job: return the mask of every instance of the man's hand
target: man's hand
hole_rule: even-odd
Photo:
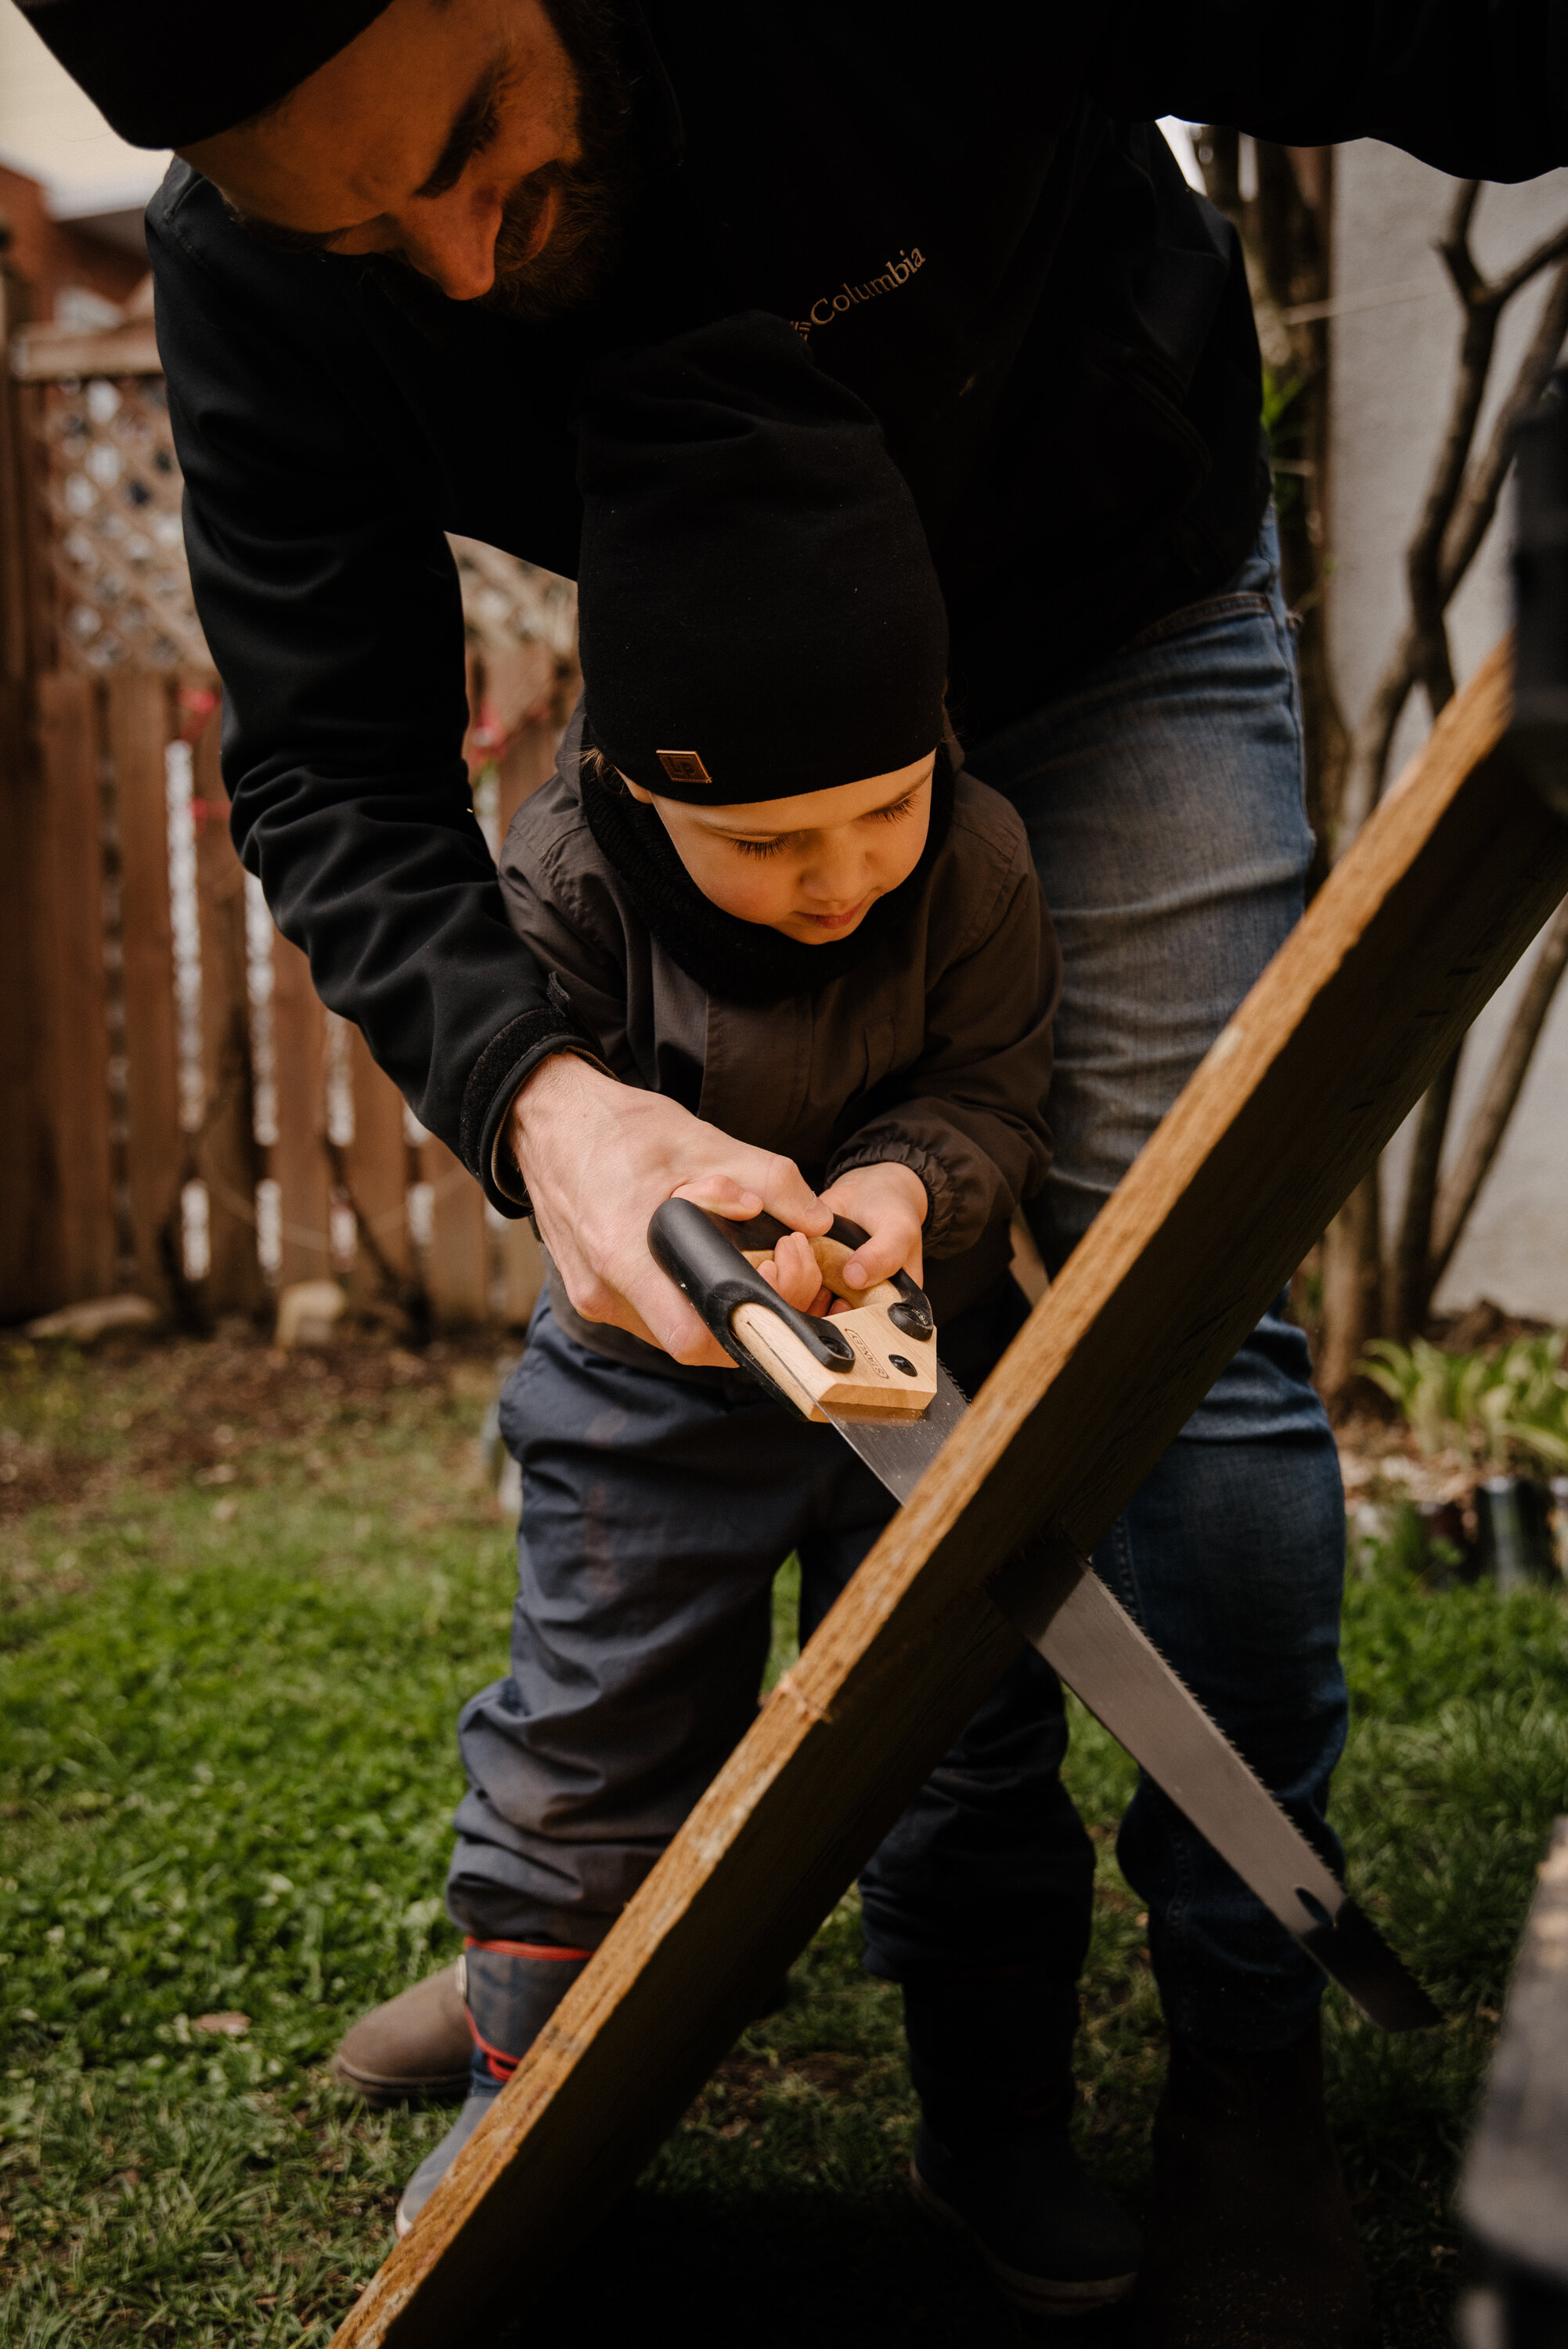
[[[646,1231],[655,1208],[676,1194],[742,1221],[767,1210],[799,1233],[825,1233],[833,1214],[812,1192],[791,1160],[738,1142],[661,1096],[619,1083],[570,1054],[547,1059],[521,1087],[511,1108],[511,1141],[543,1238],[576,1311],[586,1320],[611,1324],[661,1347],[684,1364],[733,1367],[720,1347],[646,1250]]]

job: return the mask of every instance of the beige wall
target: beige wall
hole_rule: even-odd
[[[58,65],[18,8],[7,0],[0,8],[0,162],[42,183],[56,218],[108,213],[143,205],[161,180],[169,158],[129,147],[111,131],[97,109]]]
[[[1455,184],[1396,150],[1367,140],[1338,150],[1333,286],[1336,302],[1367,304],[1336,316],[1332,330],[1333,414],[1329,523],[1336,566],[1329,601],[1330,638],[1338,688],[1348,721],[1360,716],[1406,610],[1402,555],[1432,462],[1451,387],[1458,338],[1458,305],[1433,247]],[[1568,1321],[1568,983],[1557,1000],[1508,1137],[1437,1300],[1440,1310],[1457,1310],[1485,1297],[1515,1312]],[[1568,218],[1568,171],[1527,185],[1483,191],[1473,241],[1478,261],[1489,271],[1505,265]],[[1461,679],[1508,625],[1506,514],[1493,531],[1452,611],[1452,642]],[[1519,971],[1477,1023],[1462,1065],[1454,1131],[1461,1125],[1524,976]],[[1535,293],[1519,297],[1501,339],[1491,394],[1509,380],[1539,303]],[[1417,748],[1427,729],[1426,705],[1415,697],[1396,745],[1397,763]],[[1389,1152],[1390,1192],[1397,1193],[1408,1132]]]

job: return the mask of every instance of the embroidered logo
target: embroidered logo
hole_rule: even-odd
[[[896,261],[888,261],[882,274],[856,286],[844,280],[838,291],[815,302],[806,318],[791,320],[792,326],[803,338],[808,337],[813,326],[824,326],[859,305],[902,287],[924,265],[925,257],[918,246],[901,251]]]
[[[699,755],[692,750],[657,750],[655,755],[670,780],[677,784],[711,786],[712,779]]]

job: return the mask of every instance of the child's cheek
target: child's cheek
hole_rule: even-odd
[[[788,871],[782,877],[777,868],[786,861],[746,859],[730,845],[705,844],[698,852],[682,856],[691,876],[704,895],[723,911],[743,920],[769,924],[789,911],[790,895]]]

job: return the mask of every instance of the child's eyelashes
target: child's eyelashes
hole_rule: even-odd
[[[794,842],[805,836],[801,834],[780,834],[769,838],[755,839],[732,836],[732,844],[743,855],[758,858],[770,858],[779,855]],[[861,821],[892,823],[902,820],[912,812],[917,793],[913,790],[902,799],[887,806],[872,812]]]

